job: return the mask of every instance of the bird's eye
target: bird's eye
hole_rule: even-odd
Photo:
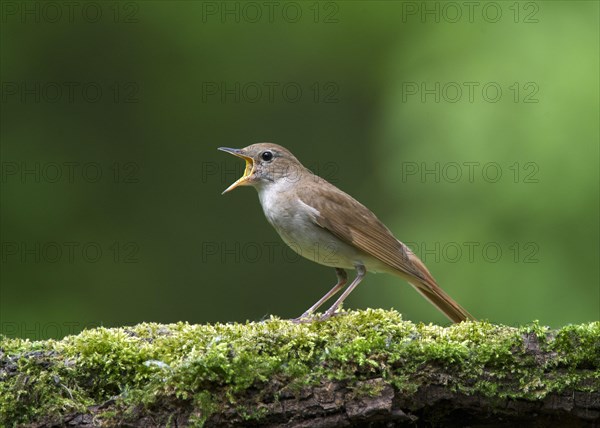
[[[266,151],[261,154],[261,158],[262,160],[267,162],[271,161],[273,157],[273,153],[270,151]]]

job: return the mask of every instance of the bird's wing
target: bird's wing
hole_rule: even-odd
[[[305,204],[314,208],[313,215],[313,221],[319,226],[329,231],[344,242],[356,247],[393,268],[408,275],[424,280],[430,279],[435,282],[426,268],[408,247],[395,238],[386,226],[366,207],[325,180],[315,177],[319,182],[319,186],[298,186],[298,198]]]

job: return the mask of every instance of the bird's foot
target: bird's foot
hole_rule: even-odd
[[[316,321],[325,321],[333,317],[339,316],[344,314],[344,311],[340,310],[339,311],[335,310],[332,311],[328,310],[322,315],[317,317],[314,313],[307,312],[296,318],[289,320],[295,324],[304,323],[310,323]]]
[[[315,318],[312,312],[306,312],[304,313],[298,317],[290,320],[292,322],[296,324],[303,323],[309,323],[315,321]]]
[[[331,311],[327,310],[319,319],[319,321],[325,321],[333,317],[338,316],[343,314],[343,312],[341,311]]]

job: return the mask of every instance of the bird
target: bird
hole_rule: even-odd
[[[451,321],[456,323],[476,319],[442,290],[423,262],[382,223],[371,210],[323,178],[310,171],[287,149],[274,143],[256,143],[240,149],[223,147],[217,149],[244,159],[246,163],[243,175],[221,193],[227,193],[240,186],[251,186],[256,189],[265,217],[288,246],[298,254],[317,263],[334,268],[338,280],[333,288],[293,322],[309,322],[315,320],[315,312],[332,297],[342,290],[349,280],[346,270],[356,270],[356,276],[339,297],[317,320],[324,321],[339,313],[340,305],[359,284],[368,272],[383,272],[402,278],[410,284]]]

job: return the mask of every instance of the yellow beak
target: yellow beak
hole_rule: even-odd
[[[247,185],[253,170],[253,159],[243,154],[241,149],[237,149],[224,147],[220,147],[217,149],[241,158],[246,161],[246,165],[245,170],[242,176],[226,189],[221,193],[224,194],[234,189],[239,186]]]

